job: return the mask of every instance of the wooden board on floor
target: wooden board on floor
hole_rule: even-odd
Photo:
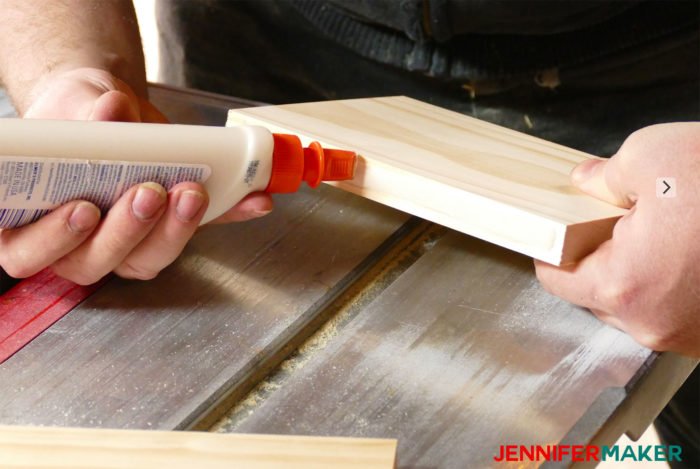
[[[593,156],[406,97],[386,97],[237,109],[230,111],[227,125],[260,124],[274,131],[299,134],[305,142],[316,140],[329,147],[353,149],[361,155],[355,179],[334,184],[351,192],[553,264],[563,264],[578,260],[610,236],[614,223],[625,211],[578,192],[569,182],[569,173],[576,164]]]
[[[0,426],[0,466],[6,469],[33,468],[61,468],[160,469],[166,467],[170,469],[187,468],[209,469],[218,468],[261,469],[290,468],[393,469],[396,451],[396,440],[266,435],[219,434],[196,432],[170,432],[160,431]]]

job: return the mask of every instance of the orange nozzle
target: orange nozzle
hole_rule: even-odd
[[[317,187],[321,181],[335,181],[351,179],[354,174],[356,155],[353,151],[324,149],[318,142],[312,142],[307,148],[303,148],[300,140],[296,135],[282,134],[273,134],[274,146],[271,178],[265,192],[272,193],[287,193],[297,191],[303,179],[312,188]]]

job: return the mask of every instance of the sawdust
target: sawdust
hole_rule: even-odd
[[[433,247],[438,239],[448,231],[444,227],[423,221],[407,236],[399,242],[374,266],[363,275],[326,309],[330,317],[324,324],[263,380],[258,384],[222,418],[209,429],[213,432],[232,432],[250,415],[265,402],[266,398],[282,387],[292,376],[303,368],[338,336],[349,322],[377,297],[419,258]]]

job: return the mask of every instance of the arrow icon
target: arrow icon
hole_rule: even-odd
[[[677,191],[676,178],[672,177],[660,177],[656,179],[656,196],[660,198],[675,198],[677,195]]]
[[[665,195],[671,188],[671,186],[664,180],[662,180],[662,182],[666,187],[666,188],[662,193]]]

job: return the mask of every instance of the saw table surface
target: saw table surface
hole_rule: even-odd
[[[629,336],[599,322],[590,313],[547,294],[538,284],[530,259],[328,186],[276,198],[276,208],[271,215],[246,223],[206,227],[196,235],[179,260],[151,282],[112,279],[0,367],[0,424],[157,429],[197,429],[210,431],[399,438],[398,467],[485,467],[506,444],[612,444],[626,431],[633,437],[640,435],[698,362],[672,354],[657,354],[635,343]],[[174,122],[223,126],[227,109],[255,104],[193,91],[153,86],[152,98]]]

